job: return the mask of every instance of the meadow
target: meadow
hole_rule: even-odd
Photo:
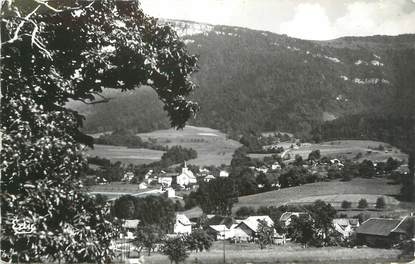
[[[332,141],[315,144],[304,144],[297,149],[290,150],[290,154],[292,157],[298,154],[304,158],[308,158],[308,154],[313,150],[319,149],[322,156],[326,156],[334,158],[340,158],[353,159],[358,155],[362,155],[356,160],[360,161],[367,159],[374,161],[384,161],[391,157],[396,159],[403,160],[407,159],[407,155],[403,153],[397,148],[389,145],[389,144],[382,142],[367,140],[335,140],[337,141]],[[379,146],[383,146],[386,149],[382,150],[377,149]]]
[[[195,159],[188,161],[188,164],[203,166],[207,166],[212,165],[219,166],[223,164],[229,165],[232,159],[232,155],[237,148],[242,145],[238,142],[227,138],[226,134],[214,129],[203,127],[187,126],[181,130],[172,129],[160,130],[147,133],[136,134],[145,140],[152,138],[156,139],[159,144],[171,146],[178,145],[187,148],[191,148],[197,151],[198,157]]]
[[[249,206],[254,208],[258,208],[262,206],[279,206],[289,204],[308,204],[320,199],[330,203],[336,208],[339,209],[343,200],[347,200],[352,202],[352,208],[356,207],[359,200],[363,198],[367,199],[370,209],[374,209],[376,199],[381,196],[385,198],[388,210],[394,210],[399,209],[400,202],[394,197],[400,193],[400,185],[389,184],[387,179],[381,178],[374,178],[370,179],[362,178],[355,178],[350,181],[346,182],[335,180],[328,182],[317,182],[294,187],[284,188],[279,190],[239,197],[239,201],[233,207],[234,212],[239,208],[243,206]],[[194,208],[185,212],[190,217],[194,217],[201,214],[200,208]]]
[[[159,130],[147,133],[136,134],[144,140],[156,139],[158,144],[171,147],[177,145],[187,148],[191,148],[197,151],[198,158],[188,161],[188,164],[203,166],[208,166],[210,165],[219,166],[223,164],[230,165],[234,151],[242,145],[238,142],[227,138],[226,134],[214,129],[203,127],[187,126],[182,130],[171,129]],[[97,156],[109,159],[113,162],[120,161],[126,164],[131,163],[137,165],[154,162],[160,160],[164,152],[160,151],[138,148],[131,148],[107,145],[95,145],[95,148],[88,150],[88,155],[93,156]],[[103,133],[91,134],[92,137],[97,137]]]
[[[367,140],[337,140],[333,141],[323,142],[314,144],[312,143],[304,143],[296,149],[290,149],[288,152],[293,160],[296,154],[302,156],[303,159],[307,159],[310,152],[319,149],[322,156],[326,156],[331,158],[354,159],[357,161],[361,161],[365,159],[376,161],[385,161],[390,157],[401,160],[407,160],[407,155],[399,150],[399,149],[383,142]],[[266,156],[270,156],[273,154],[248,154],[252,158],[262,159]],[[292,145],[296,146],[295,143],[286,142],[282,142],[277,146],[281,146],[287,150]],[[385,150],[378,150],[379,146],[383,146]]]
[[[305,263],[309,264],[316,263],[350,263],[354,264],[367,263],[390,263],[398,260],[401,254],[400,250],[365,248],[344,248],[336,247],[314,248],[304,248],[297,244],[288,243],[280,246],[272,245],[265,249],[261,250],[257,244],[246,243],[242,244],[235,244],[225,243],[225,255],[226,263],[240,264],[251,263]],[[184,263],[192,263],[215,264],[223,263],[223,246],[222,242],[215,242],[212,247],[208,252],[192,252],[189,257]],[[157,253],[145,258],[145,263],[151,264],[170,263],[167,257]]]
[[[121,146],[103,145],[96,144],[93,149],[89,149],[87,152],[87,155],[92,157],[97,156],[111,160],[111,162],[117,162],[119,161],[126,164],[130,163],[135,165],[139,165],[149,163],[160,160],[164,152],[162,151],[154,150],[139,148],[129,148]]]

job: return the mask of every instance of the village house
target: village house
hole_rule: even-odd
[[[216,240],[223,240],[234,239],[238,232],[238,230],[236,230],[237,225],[242,221],[238,220],[235,220],[235,219],[231,217],[215,216],[208,216],[207,226],[208,225],[206,232],[212,237]],[[240,233],[239,236],[243,236],[246,234],[244,233]],[[246,241],[247,241],[248,237],[245,237]]]
[[[210,182],[210,181],[215,179],[216,178],[212,175],[208,175],[202,179],[204,180],[202,181],[206,182]]]
[[[359,244],[366,245],[371,247],[375,247],[388,248],[392,246],[408,239],[412,239],[415,230],[415,218],[412,216],[408,216],[401,219],[379,218],[371,218],[362,223],[356,230],[356,238]]]
[[[307,213],[303,212],[286,212],[282,214],[279,220],[281,223],[285,224],[286,227],[290,225],[292,219],[291,219],[293,216],[300,217],[300,215],[308,215]]]
[[[225,177],[223,178],[229,177],[229,173],[227,171],[223,170],[222,169],[219,173],[219,177]]]
[[[234,236],[235,241],[254,241],[257,237],[258,230],[260,225],[260,221],[265,221],[265,222],[269,227],[273,227],[274,223],[272,219],[268,216],[251,216],[243,220],[235,227]],[[275,243],[280,244],[284,244],[285,242],[285,236],[283,235],[279,235],[274,229],[274,233],[273,238]]]
[[[134,173],[129,171],[130,172],[126,172],[123,176],[122,181],[125,182],[129,182],[127,183],[131,182],[131,181],[134,177],[135,176]]]
[[[275,162],[275,163],[271,165],[271,170],[280,170],[281,169],[281,165],[277,162]]]
[[[214,225],[209,225],[207,229],[207,233],[216,240],[224,240],[233,239],[235,236],[235,229],[237,225],[236,223],[235,223],[228,226],[224,224]]]
[[[169,187],[170,188],[166,188],[165,192],[167,196],[167,198],[176,198],[175,190],[173,188]]]
[[[158,183],[164,186],[169,187],[172,185],[173,181],[177,176],[177,173],[163,173],[158,176]]]
[[[135,233],[137,229],[138,225],[140,222],[140,220],[136,219],[132,219],[134,220],[124,220],[122,226],[126,231],[126,233],[124,237],[122,238],[129,239],[135,239]]]
[[[174,229],[173,230],[174,234],[187,234],[187,235],[191,234],[192,230],[192,224],[185,214],[177,214],[176,216],[176,220],[174,225]]]
[[[148,186],[145,182],[141,182],[138,187],[140,191],[141,190],[149,188],[148,187]]]
[[[269,169],[264,165],[259,168],[256,168],[257,173],[258,172],[267,173]]]
[[[355,218],[350,219],[344,218],[334,218],[332,222],[335,230],[344,238],[346,238],[350,237],[351,233],[352,235],[359,226],[359,222],[358,219],[353,219]]]

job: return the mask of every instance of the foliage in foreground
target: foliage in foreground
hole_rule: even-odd
[[[2,212],[1,239],[1,259],[19,261],[64,260],[68,262],[102,262],[111,257],[110,241],[119,233],[110,216],[108,207],[96,204],[94,199],[81,192],[80,174],[85,168],[85,161],[82,156],[83,144],[91,145],[92,140],[80,132],[82,116],[64,106],[70,100],[78,100],[90,105],[110,100],[100,94],[106,86],[124,91],[134,89],[141,85],[149,85],[156,91],[170,117],[172,125],[182,127],[186,121],[197,109],[197,105],[186,98],[194,87],[189,76],[196,68],[196,58],[187,54],[185,47],[171,27],[158,25],[156,20],[145,15],[134,1],[104,1],[84,2],[85,7],[77,6],[75,0],[69,8],[61,6],[50,7],[43,1],[2,1],[1,44],[1,94],[2,133],[1,168],[2,179],[1,208]]]

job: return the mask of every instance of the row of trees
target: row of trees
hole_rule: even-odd
[[[95,144],[109,145],[122,146],[133,148],[143,148],[157,150],[166,151],[168,148],[165,146],[158,144],[155,139],[149,139],[149,141],[144,141],[132,131],[127,129],[118,129],[109,134],[105,134],[93,140]]]
[[[171,200],[162,196],[157,196],[151,195],[143,198],[126,195],[116,200],[112,208],[112,214],[119,219],[138,219],[144,225],[155,225],[166,233],[171,232],[174,224],[176,213],[176,204]]]
[[[386,207],[386,203],[384,197],[378,197],[376,201],[375,208],[378,209],[383,209]],[[357,208],[362,209],[364,209],[368,207],[369,205],[366,199],[363,198],[358,201]],[[345,200],[343,202],[342,200],[341,207],[343,209],[350,209],[352,206],[352,202]]]
[[[280,153],[284,151],[283,147],[269,148],[265,149],[264,146],[274,145],[282,141],[287,141],[292,140],[290,136],[286,134],[276,133],[274,135],[264,136],[257,132],[251,130],[251,131],[243,133],[239,138],[239,142],[246,147],[249,153]]]

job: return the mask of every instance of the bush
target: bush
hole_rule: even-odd
[[[376,207],[377,209],[381,209],[385,208],[386,205],[384,197],[380,197],[378,198],[377,199],[376,203]]]
[[[341,208],[346,209],[351,208],[352,203],[349,201],[344,200],[341,205]]]
[[[366,208],[368,207],[368,203],[366,199],[362,199],[360,200],[359,200],[358,204],[358,208],[363,208],[361,209]]]
[[[314,150],[311,152],[310,153],[308,157],[308,160],[311,160],[316,161],[320,159],[321,157],[320,150],[316,149],[318,150]]]

